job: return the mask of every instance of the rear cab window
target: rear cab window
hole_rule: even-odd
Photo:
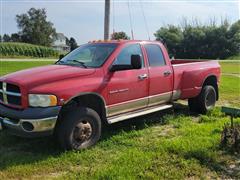
[[[164,59],[163,53],[159,45],[153,44],[145,44],[144,47],[147,53],[149,64],[150,67],[154,67],[165,66],[166,64],[165,57]]]

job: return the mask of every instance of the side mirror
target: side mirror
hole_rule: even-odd
[[[131,65],[127,65],[123,64],[124,65],[112,65],[109,70],[110,72],[121,71],[133,69]]]
[[[122,64],[112,65],[109,71],[112,72],[119,71],[128,70],[137,69],[141,69],[142,65],[142,63],[140,55],[132,55],[131,58],[131,64]]]
[[[131,58],[131,63],[132,69],[141,69],[142,65],[142,63],[140,55],[132,55]]]
[[[59,60],[60,60],[66,55],[61,54],[59,56]]]

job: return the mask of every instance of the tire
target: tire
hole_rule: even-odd
[[[189,110],[193,112],[197,112],[197,98],[191,98],[187,100],[189,101],[188,102]]]
[[[56,134],[59,143],[64,150],[78,150],[85,149],[92,146],[96,144],[100,138],[101,134],[101,120],[97,112],[92,109],[85,107],[77,107],[72,109],[65,112],[61,119],[59,119],[59,123],[57,127]]]
[[[197,97],[189,99],[188,101],[189,109],[192,111],[197,112],[202,114],[206,114],[209,110],[213,109],[216,103],[216,92],[214,87],[210,85],[207,85],[203,87],[201,92]]]

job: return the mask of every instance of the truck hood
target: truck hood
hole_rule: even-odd
[[[19,84],[22,85],[34,86],[44,84],[50,83],[55,81],[66,80],[64,79],[74,78],[82,76],[86,76],[94,73],[96,69],[87,69],[80,67],[69,66],[63,65],[47,65],[49,66],[44,66],[20,71],[6,75],[0,78],[0,81],[2,81]]]

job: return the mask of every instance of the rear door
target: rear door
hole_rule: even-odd
[[[131,55],[135,55],[137,54],[141,56],[142,60],[142,68],[140,69],[126,70],[113,72],[109,72],[109,77],[110,75],[109,82],[107,83],[108,95],[108,105],[107,109],[108,113],[108,116],[111,116],[123,113],[128,112],[147,107],[148,103],[148,71],[145,65],[142,50],[140,44],[132,44],[124,47],[117,56],[112,64],[119,65],[131,65]]]
[[[173,80],[173,76],[172,67],[169,65],[164,56],[162,50],[160,46],[156,44],[145,44],[144,47],[145,48],[148,59],[149,67],[149,82],[150,80],[149,89],[149,105],[147,106],[152,106],[168,102],[171,100],[172,96]]]

